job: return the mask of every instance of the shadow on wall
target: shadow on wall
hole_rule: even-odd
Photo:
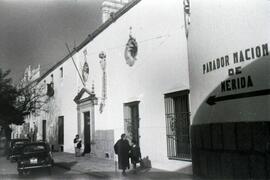
[[[269,98],[269,96],[257,96],[255,92],[254,94],[243,94],[245,93],[267,89],[269,92],[270,86],[270,56],[265,56],[251,63],[245,67],[241,69],[241,74],[229,77],[222,82],[217,88],[213,90],[210,94],[203,102],[198,109],[194,115],[193,124],[219,123],[224,122],[233,122],[255,120],[263,120],[258,118],[264,116],[265,117],[269,117],[268,111],[263,112],[261,108],[265,108],[266,102],[269,103],[269,101],[258,99],[258,97]],[[236,96],[228,96],[228,95],[236,94]],[[255,98],[248,98],[249,96]],[[262,112],[259,115],[258,112]],[[240,116],[243,119],[239,119]],[[262,114],[263,113],[268,113],[268,114]],[[260,94],[260,92],[256,93]]]
[[[270,56],[261,58],[241,69],[242,73],[236,76],[232,76],[223,81],[224,83],[212,91],[199,107],[194,117],[193,123],[191,127],[192,160],[193,168],[193,174],[202,177],[218,178],[255,179],[269,179],[270,177],[270,121],[269,117],[270,87],[269,79],[270,63]]]

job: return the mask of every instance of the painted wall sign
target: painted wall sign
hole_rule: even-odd
[[[219,1],[205,1],[195,0],[191,5],[191,18],[190,29],[188,39],[189,74],[190,84],[190,99],[191,121],[192,125],[198,125],[212,123],[237,122],[252,122],[260,120],[269,121],[269,108],[268,106],[270,98],[269,92],[270,86],[269,80],[270,66],[270,38],[269,33],[270,21],[266,20],[270,13],[266,7],[270,4],[267,0],[258,2],[246,0],[230,1],[223,3]],[[254,13],[254,6],[259,7],[260,11]],[[206,9],[211,9],[211,11],[206,11]]]
[[[269,142],[268,134],[270,121],[269,117],[270,87],[270,57],[269,52],[270,38],[269,34],[270,30],[270,21],[267,20],[270,15],[268,0],[255,1],[245,0],[234,1],[234,0],[223,1],[217,0],[192,0],[191,9],[191,21],[188,39],[190,82],[190,98],[191,120],[192,124],[190,134],[192,138],[191,144],[192,154],[192,166],[194,175],[209,178],[213,177],[219,179],[250,179],[254,178],[269,179],[268,169],[264,167],[270,167],[270,163],[265,163],[263,159],[254,166],[256,168],[250,168],[254,163],[254,159],[259,159],[268,154],[267,149]],[[259,166],[263,167],[260,170],[259,177],[255,175],[258,171]],[[204,167],[208,167],[206,171]]]
[[[202,74],[205,75],[214,71],[218,71],[218,70],[223,68],[227,68],[227,73],[230,78],[220,82],[220,91],[221,93],[230,91],[234,92],[239,89],[247,89],[254,86],[254,81],[251,75],[242,75],[242,63],[247,61],[251,61],[269,55],[269,51],[268,44],[266,43],[261,45],[257,45],[255,48],[253,47],[238,51],[233,53],[229,55],[225,55],[221,57],[217,58],[202,65]],[[237,95],[220,97],[218,98],[214,96],[209,97],[206,102],[210,105],[216,104],[214,102],[238,98],[242,98],[247,97],[264,95],[269,94],[269,90],[265,89],[267,90],[246,93],[238,94]]]
[[[209,73],[209,72],[217,70],[231,65],[232,64],[240,64],[243,62],[256,59],[264,56],[268,56],[269,54],[268,45],[266,42],[265,44],[259,45],[254,48],[253,47],[243,50],[238,51],[240,52],[234,52],[231,56],[229,55],[225,55],[222,57],[217,58],[204,64],[203,63],[202,70],[203,74]],[[239,68],[236,68],[238,69],[234,71],[234,69],[229,69],[228,74],[230,75],[239,74],[240,72]]]
[[[220,101],[224,101],[228,100],[244,98],[253,97],[259,96],[268,95],[270,94],[270,89],[266,89],[264,90],[254,91],[245,93],[241,93],[232,95],[222,96],[218,97],[214,96],[210,96],[207,100],[207,104],[211,105],[215,105],[216,103]]]

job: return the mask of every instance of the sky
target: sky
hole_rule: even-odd
[[[68,54],[65,43],[68,43],[69,47],[74,47],[74,44],[78,45],[102,23],[101,16],[101,4],[104,0],[0,0],[0,68],[3,70],[11,70],[10,76],[15,84],[21,79],[27,66],[37,67],[39,63],[41,66],[41,74],[43,73],[59,61]]]

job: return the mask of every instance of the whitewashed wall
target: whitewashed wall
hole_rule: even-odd
[[[78,84],[80,83],[78,80],[78,75],[71,59],[69,59],[50,73],[39,83],[44,83],[45,79],[47,84],[51,82],[51,74],[53,74],[54,90],[54,96],[50,98],[49,103],[44,107],[50,112],[42,112],[38,118],[37,116],[38,128],[38,139],[42,139],[42,120],[47,120],[46,124],[47,130],[46,140],[51,144],[56,145],[58,144],[58,116],[64,116],[64,151],[69,152],[74,152],[73,144],[73,140],[77,131],[77,111],[76,104],[73,100],[76,95],[77,95],[78,91]],[[63,78],[60,77],[60,69],[62,66],[64,74]],[[76,60],[76,55],[74,57]]]
[[[242,51],[245,57],[245,50],[248,49],[248,57],[251,57],[251,49],[264,44],[268,44],[268,51],[270,48],[270,23],[268,19],[270,15],[269,7],[270,7],[269,1],[265,0],[258,1],[246,0],[235,1],[211,0],[193,0],[191,7],[191,18],[190,33],[188,43],[189,53],[191,88],[191,110],[194,124],[202,124],[212,122],[228,122],[251,121],[269,121],[269,96],[261,96],[231,100],[219,102],[210,107],[206,102],[207,98],[214,95],[217,97],[268,89],[270,88],[269,79],[269,68],[270,70],[269,56],[251,58],[251,60],[245,60],[242,62],[234,63],[233,58],[233,53]],[[221,82],[228,79],[236,79],[240,77],[248,77],[249,75],[252,79],[253,87],[242,88],[224,92],[221,91]],[[207,73],[203,73],[203,65],[209,62],[225,56],[229,56],[229,66],[217,69]],[[227,71],[231,68],[235,69],[237,67],[241,67],[242,72],[241,74],[229,76]]]
[[[183,12],[183,5],[181,1],[175,0],[171,0],[166,2],[162,0],[149,0],[140,2],[107,28],[93,40],[78,52],[74,57],[77,65],[80,66],[84,60],[83,50],[87,49],[87,60],[89,64],[90,75],[85,87],[91,90],[93,83],[95,87],[95,92],[100,101],[102,82],[102,73],[98,56],[101,51],[105,52],[107,56],[107,98],[105,107],[103,113],[99,113],[98,106],[95,106],[95,124],[96,130],[114,130],[115,134],[115,142],[124,130],[123,104],[132,101],[139,100],[140,127],[139,132],[141,137],[140,142],[143,157],[148,156],[152,162],[152,167],[174,170],[190,165],[190,162],[186,162],[173,160],[168,160],[167,155],[164,97],[165,93],[189,89],[188,64]],[[73,145],[72,141],[77,131],[77,112],[76,105],[73,100],[79,90],[83,87],[79,79],[76,71],[71,59],[70,59],[53,71],[54,77],[55,91],[54,102],[51,107],[55,111],[51,111],[51,116],[45,115],[39,119],[50,119],[47,124],[47,128],[52,127],[57,128],[56,123],[58,116],[64,116],[64,151],[73,152]],[[132,67],[127,65],[124,58],[124,49],[129,37],[130,27],[132,27],[132,35],[138,42],[138,59]],[[64,79],[59,79],[60,67],[64,68]],[[39,137],[41,138],[42,127],[40,122],[39,127]],[[50,74],[45,79],[50,82]],[[53,130],[49,130],[53,136]]]
[[[90,70],[95,86],[97,96],[101,97],[101,70],[99,62],[98,55],[103,50],[107,56],[107,89],[108,97],[103,114],[96,112],[96,129],[115,129],[115,142],[124,131],[123,103],[139,100],[140,127],[139,132],[141,137],[140,141],[142,156],[149,156],[154,167],[165,168],[172,170],[177,169],[188,164],[180,161],[168,160],[167,155],[164,101],[164,94],[170,92],[180,90],[189,89],[188,67],[186,43],[184,28],[183,9],[181,1],[174,0],[169,2],[153,0],[151,1],[142,1],[113,23],[77,54],[83,56],[83,50],[87,47],[88,55],[88,59],[91,64]],[[132,67],[127,65],[124,58],[124,49],[129,37],[130,27],[132,27],[132,35],[138,42],[138,59]]]
[[[269,54],[270,40],[270,21],[268,20],[270,15],[270,2],[266,0],[255,1],[251,0],[191,0],[191,22],[188,43],[188,49],[190,76],[191,117],[192,121],[191,134],[193,171],[194,175],[212,179],[269,179],[268,175],[270,164],[263,159],[268,152],[269,137],[268,135],[269,129],[270,75],[270,58]],[[223,67],[217,65],[223,60],[225,63]],[[263,161],[256,161],[261,158]],[[258,150],[258,146],[263,150]]]

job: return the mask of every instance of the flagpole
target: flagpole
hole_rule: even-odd
[[[79,75],[81,81],[84,87],[85,87],[85,84],[78,69],[76,65],[72,55],[69,48],[67,43],[65,43],[66,46],[69,54],[70,54],[71,57],[74,65]]]

